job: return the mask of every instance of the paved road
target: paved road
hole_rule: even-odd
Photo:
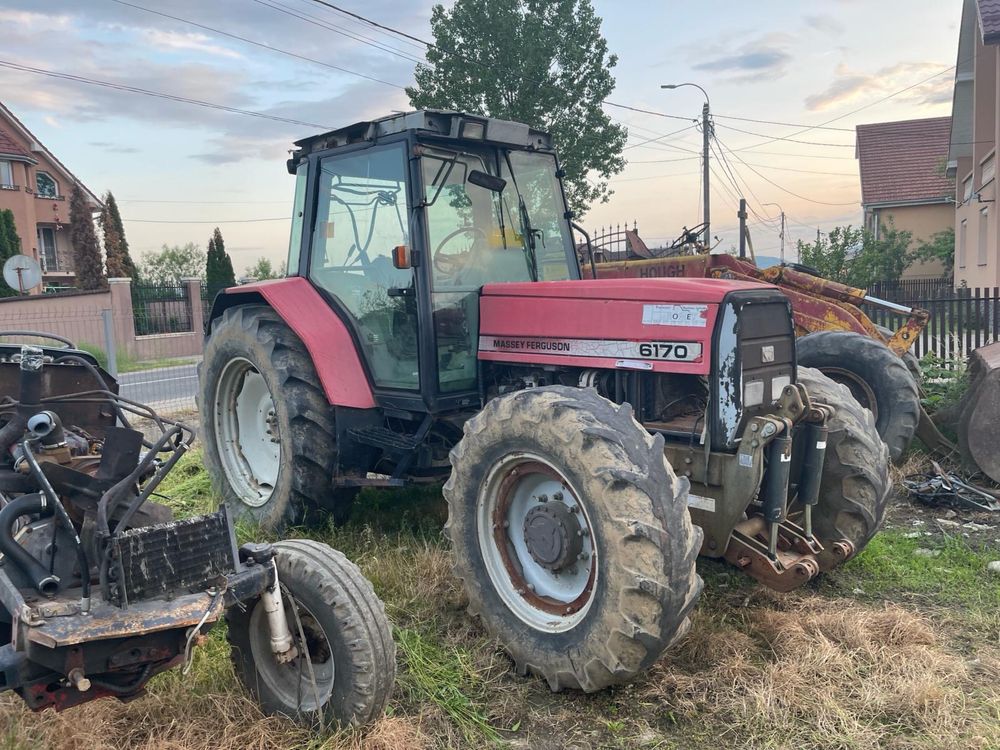
[[[189,402],[193,407],[197,386],[197,364],[188,364],[122,374],[119,378],[120,392],[123,396],[142,403],[152,404],[166,402]]]

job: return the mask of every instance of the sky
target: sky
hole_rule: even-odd
[[[312,0],[87,0],[0,0],[0,99],[94,192],[114,191],[134,255],[192,241],[204,248],[214,226],[220,226],[238,274],[262,256],[277,263],[286,256],[293,182],[284,165],[294,139],[410,107],[402,87],[411,84],[421,46],[346,17]],[[760,0],[756,3],[593,0],[611,52],[618,56],[613,102],[670,115],[664,118],[605,105],[608,114],[628,127],[627,168],[613,180],[611,201],[593,206],[581,221],[588,230],[633,221],[650,246],[669,240],[701,221],[700,133],[686,122],[699,118],[704,96],[693,87],[661,91],[661,83],[694,82],[709,93],[717,141],[710,184],[713,231],[725,249],[737,242],[736,198],[741,194],[751,203],[751,234],[758,254],[778,255],[777,214],[786,212],[788,257],[793,260],[795,241],[862,218],[853,128],[856,124],[949,115],[962,0]],[[429,39],[432,1],[339,0],[335,4],[423,39]],[[139,88],[266,115],[258,117],[124,91],[120,87]],[[114,84],[97,86],[8,67],[10,63]]]

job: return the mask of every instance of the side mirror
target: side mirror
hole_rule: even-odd
[[[494,192],[499,193],[505,189],[506,184],[506,180],[489,174],[479,170],[473,170],[468,173],[467,182]]]

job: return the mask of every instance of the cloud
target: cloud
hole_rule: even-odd
[[[924,78],[930,79],[897,95],[894,99],[916,105],[932,106],[951,101],[953,82],[952,76],[944,64],[929,62],[904,62],[882,68],[872,73],[863,73],[852,70],[845,65],[838,66],[835,79],[823,90],[805,97],[805,106],[812,111],[821,111],[848,104],[864,101],[897,92]],[[940,75],[929,78],[939,71]]]
[[[696,70],[727,74],[735,74],[738,79],[744,80],[757,77],[765,73],[772,77],[783,74],[785,68],[793,56],[785,49],[786,37],[780,34],[769,34],[741,46],[734,52],[725,51],[691,67]]]
[[[834,35],[840,35],[845,31],[845,27],[836,19],[832,16],[825,14],[817,14],[815,15],[808,15],[803,18],[804,23],[811,29],[821,32]]]
[[[201,52],[218,56],[238,59],[242,57],[240,53],[212,43],[209,37],[202,34],[190,33],[186,34],[163,31],[156,29],[143,29],[143,36],[153,46],[162,50],[176,51],[180,50]]]

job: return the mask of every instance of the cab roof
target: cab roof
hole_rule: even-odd
[[[420,110],[394,114],[375,120],[363,121],[325,133],[309,137],[295,142],[298,148],[291,161],[297,163],[300,158],[309,153],[367,142],[374,143],[383,137],[405,132],[412,132],[419,135],[465,141],[478,141],[523,149],[552,151],[553,147],[550,135],[521,123],[448,110]]]

